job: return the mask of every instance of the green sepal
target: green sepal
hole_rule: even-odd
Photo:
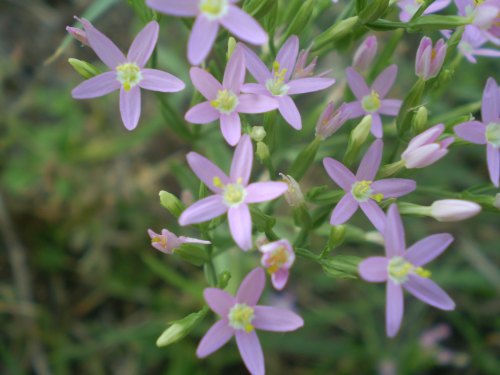
[[[372,22],[380,18],[387,11],[389,4],[389,0],[372,0],[370,4],[363,6],[361,10],[358,10],[358,14],[360,22],[364,24]]]
[[[200,323],[204,318],[209,310],[206,305],[204,308],[197,312],[192,313],[181,319],[176,321],[171,322],[169,327],[160,335],[156,342],[157,347],[162,347],[170,345],[177,342],[182,339],[190,333],[194,327]]]
[[[255,206],[251,205],[249,206],[252,219],[252,222],[256,227],[259,232],[266,232],[272,229],[276,223],[276,219],[273,217],[264,213],[258,208]]]
[[[337,255],[326,259],[322,259],[320,263],[321,263],[323,270],[327,276],[334,278],[349,279],[356,279],[359,277],[358,271],[358,267],[359,263],[363,260],[361,257],[353,256],[341,255]]]
[[[194,244],[188,243],[184,243],[178,248],[174,250],[174,254],[178,255],[180,257],[184,260],[196,266],[200,266],[206,263],[209,259],[206,249],[204,249],[200,246]]]

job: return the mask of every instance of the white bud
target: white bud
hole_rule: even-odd
[[[298,183],[294,178],[289,175],[285,175],[280,172],[280,175],[284,181],[288,184],[288,189],[285,193],[285,198],[288,204],[292,207],[297,207],[301,205],[305,202],[303,194]]]
[[[468,201],[462,200],[450,199],[445,200],[440,200],[436,201],[430,206],[431,210],[430,216],[434,217],[437,221],[446,222],[460,221],[474,216],[478,214],[481,210],[481,206],[476,203]]]
[[[263,126],[253,126],[250,135],[251,139],[257,142],[259,142],[263,141],[267,134]]]

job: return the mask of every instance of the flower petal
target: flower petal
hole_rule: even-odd
[[[246,66],[249,71],[254,78],[261,84],[265,84],[266,80],[272,77],[272,75],[270,71],[267,67],[258,56],[258,55],[246,46],[242,44],[239,44],[243,50],[245,54],[245,58]]]
[[[132,130],[136,128],[140,117],[141,111],[141,92],[139,87],[136,86],[127,91],[121,88],[120,93],[120,111],[122,120],[125,126],[128,130]]]
[[[138,84],[141,88],[154,91],[163,92],[177,92],[182,90],[186,87],[183,81],[173,75],[169,73],[154,69],[142,69],[142,79]]]
[[[159,32],[159,25],[156,21],[152,21],[147,24],[137,35],[134,40],[128,52],[127,57],[127,62],[135,62],[140,68],[144,67],[151,56],[157,43]]]
[[[236,111],[228,115],[224,114],[220,114],[220,125],[222,134],[227,143],[232,146],[236,146],[241,138],[241,120],[239,115]]]
[[[258,83],[247,83],[242,86],[242,92],[253,94],[266,95],[264,96],[272,97],[270,93],[266,87],[262,84]]]
[[[304,321],[300,316],[293,312],[285,309],[268,306],[255,306],[254,311],[254,319],[252,320],[252,324],[255,328],[266,331],[279,332],[287,332],[296,330],[304,325]]]
[[[258,267],[249,272],[240,285],[239,289],[236,296],[237,303],[245,303],[250,306],[255,306],[260,298],[265,286],[266,279],[264,270]]]
[[[346,75],[347,81],[351,90],[358,100],[362,100],[366,96],[370,94],[370,90],[365,81],[363,77],[351,67],[346,68]]]
[[[403,257],[410,263],[418,267],[423,266],[437,257],[454,241],[453,236],[447,233],[442,233],[440,234],[435,234],[427,237],[417,242],[407,249]]]
[[[487,144],[487,161],[490,178],[495,187],[499,187],[500,179],[500,149],[495,147],[490,144]]]
[[[389,208],[384,233],[385,245],[386,253],[387,257],[391,258],[395,256],[402,256],[405,250],[405,235],[402,221],[396,204],[392,204]]]
[[[235,150],[231,166],[230,175],[231,181],[235,182],[241,178],[241,183],[245,186],[247,185],[250,177],[253,161],[253,146],[251,140],[249,136],[245,134],[241,138]]]
[[[283,268],[279,269],[271,275],[271,280],[274,288],[277,290],[282,291],[285,286],[288,280],[289,276],[289,270],[287,269]]]
[[[263,95],[245,94],[241,94],[238,99],[240,100],[236,109],[239,113],[247,113],[251,114],[256,113],[263,113],[271,111],[279,107],[278,101],[271,97]]]
[[[121,85],[116,77],[116,73],[114,72],[107,72],[103,73],[84,81],[72,90],[72,97],[76,99],[86,99],[98,97],[105,95],[113,91],[120,89]]]
[[[243,203],[237,207],[233,208],[234,207],[229,208],[228,213],[228,219],[230,231],[232,236],[234,240],[240,248],[244,251],[251,249],[253,245],[252,240],[252,224],[251,217],[249,209],[247,205]]]
[[[246,70],[244,53],[242,49],[237,46],[227,64],[225,70],[222,84],[224,89],[228,89],[237,95],[240,93],[242,86],[244,82]]]
[[[203,69],[196,67],[190,68],[190,76],[193,84],[200,93],[208,100],[212,100],[217,99],[218,91],[223,89],[221,84],[209,73]]]
[[[215,109],[210,103],[211,102],[206,101],[198,104],[188,110],[188,111],[185,115],[185,120],[191,123],[200,124],[206,124],[214,121],[220,118],[221,116],[220,112]]]
[[[386,115],[393,116],[397,116],[401,107],[402,103],[402,101],[401,100],[393,99],[385,99],[381,101],[381,106],[379,110],[379,113]]]
[[[388,268],[388,259],[385,257],[376,256],[378,257],[370,257],[365,259],[360,263],[358,267],[359,273],[362,279],[369,282],[383,282],[387,281],[388,275],[387,266]]]
[[[245,200],[246,203],[258,203],[272,200],[280,196],[285,193],[288,189],[288,185],[283,182],[276,182],[270,181],[268,182],[261,182],[253,183],[247,186],[246,190],[247,192],[247,196]]]
[[[409,275],[408,281],[403,284],[403,287],[411,294],[425,303],[440,309],[449,311],[455,309],[455,304],[445,291],[430,279],[421,277],[417,275]]]
[[[287,83],[288,87],[289,85],[288,95],[300,94],[318,91],[325,89],[329,87],[335,83],[335,79],[326,78],[322,77],[311,77],[309,78],[303,78],[294,80]]]
[[[110,69],[114,70],[118,65],[123,64],[126,60],[125,56],[115,44],[105,35],[94,27],[89,23],[85,21],[84,27],[89,43],[91,47],[104,64],[106,64]]]
[[[286,83],[292,75],[297,58],[299,50],[299,38],[295,35],[291,35],[285,42],[279,51],[277,55],[276,60],[280,65],[280,70],[286,69],[285,78]]]
[[[268,35],[256,20],[239,8],[229,4],[229,10],[226,16],[220,19],[220,23],[233,34],[240,39],[249,43],[256,45],[262,45],[268,43]]]
[[[376,202],[372,200],[368,200],[368,201],[360,203],[360,207],[370,221],[379,232],[383,232],[385,225],[386,221],[386,217],[383,210],[380,208]]]
[[[183,1],[175,0],[147,0],[147,6],[156,10],[162,13],[168,14],[176,16],[187,17],[192,17],[196,16],[199,10],[198,6],[199,4],[199,0],[181,0]]]
[[[265,375],[264,358],[261,345],[255,330],[248,333],[243,330],[237,330],[235,334],[237,345],[244,363],[248,370],[252,375]]]
[[[359,166],[356,174],[356,178],[358,181],[365,180],[369,181],[373,181],[379,169],[382,157],[383,147],[383,141],[379,139],[374,141],[364,156]]]
[[[469,142],[477,144],[486,144],[486,126],[482,123],[478,121],[471,121],[469,122],[462,123],[454,127],[454,131],[457,136]]]
[[[380,115],[377,113],[373,113],[371,114],[372,118],[371,133],[377,138],[382,138],[383,136],[383,130],[382,121]]]
[[[344,104],[344,108],[346,112],[349,119],[357,118],[364,115],[365,113],[364,109],[363,109],[360,101],[354,101],[356,102],[352,102]]]
[[[324,158],[323,163],[324,167],[330,178],[346,192],[350,192],[353,184],[357,181],[354,174],[341,163],[333,158]]]
[[[218,178],[223,185],[229,184],[229,179],[223,171],[217,166],[208,159],[201,155],[195,152],[189,152],[186,157],[188,164],[192,170],[196,175],[209,189],[215,193],[219,193],[223,190],[219,187],[214,185],[214,178]]]
[[[218,321],[209,329],[201,340],[196,351],[197,358],[203,358],[211,354],[219,349],[224,345],[230,340],[234,333],[234,329],[231,328],[227,319],[222,319]]]
[[[198,65],[206,58],[210,51],[216,38],[219,27],[219,23],[216,21],[209,20],[202,15],[199,15],[194,22],[188,43],[188,59],[192,65]]]
[[[330,220],[330,224],[336,226],[334,225],[339,225],[343,224],[351,218],[358,208],[359,204],[354,198],[351,193],[347,193],[337,204],[334,209],[331,216]]]
[[[372,187],[375,194],[382,194],[386,198],[395,198],[403,196],[410,193],[416,189],[416,183],[414,180],[397,178],[393,178],[389,179],[385,179],[373,182]]]
[[[217,288],[206,288],[203,293],[204,298],[206,302],[212,310],[222,317],[226,317],[231,309],[236,303],[235,298],[225,291],[221,289]]]
[[[482,103],[482,121],[486,124],[496,122],[499,120],[500,114],[500,97],[499,88],[494,78],[490,77],[487,81],[483,94]]]
[[[396,78],[398,70],[398,66],[394,64],[388,67],[383,71],[379,75],[374,82],[372,86],[372,90],[376,91],[379,95],[382,100],[388,93],[392,87]]]
[[[387,283],[386,292],[386,330],[388,337],[395,337],[398,332],[400,328],[404,312],[404,304],[403,291],[400,285],[396,285],[396,284],[389,280]]]
[[[223,214],[227,212],[228,208],[223,202],[221,195],[212,195],[196,202],[190,206],[185,210],[183,212],[179,218],[179,224],[182,226],[204,222],[210,220]]]
[[[284,119],[296,130],[301,130],[302,126],[301,116],[295,104],[292,99],[288,96],[278,97],[279,105],[279,110]]]

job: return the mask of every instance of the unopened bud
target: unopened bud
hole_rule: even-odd
[[[75,27],[67,26],[66,31],[77,40],[81,42],[83,45],[90,46],[89,43],[86,32],[83,30]]]
[[[268,146],[263,142],[257,142],[256,146],[256,154],[257,156],[262,162],[268,159],[270,154]]]
[[[89,79],[96,76],[100,74],[99,70],[91,64],[84,61],[72,58],[69,58],[68,61],[69,63],[75,70],[78,73],[85,79]]]
[[[437,76],[441,69],[446,55],[447,46],[443,39],[437,41],[434,48],[431,38],[424,37],[421,41],[417,51],[415,67],[415,71],[416,75],[426,81]]]
[[[369,36],[363,41],[356,51],[353,58],[353,62],[352,66],[359,71],[364,71],[368,69],[372,63],[376,54],[378,46],[377,39],[375,36]]]
[[[416,112],[416,113],[412,120],[412,126],[413,134],[419,134],[423,132],[427,129],[428,119],[428,111],[426,107],[424,106],[420,106]]]
[[[234,37],[230,36],[228,40],[228,46],[226,56],[228,61],[230,59],[236,47],[237,43]]]
[[[251,139],[255,141],[256,142],[261,142],[263,141],[267,134],[263,126],[253,126],[250,135]]]
[[[440,200],[436,201],[430,206],[431,210],[430,216],[441,222],[447,222],[460,221],[475,216],[481,211],[481,207],[478,203],[462,200],[448,199],[446,200]]]
[[[346,108],[343,103],[336,111],[333,102],[330,102],[326,107],[322,113],[316,125],[316,136],[323,140],[327,138],[336,132],[349,118]]]
[[[231,276],[230,272],[226,271],[225,271],[219,274],[217,288],[221,289],[225,289],[227,286],[231,278]]]
[[[365,143],[370,133],[371,128],[372,124],[372,116],[370,115],[366,115],[368,116],[364,116],[364,117],[361,121],[354,129],[351,133],[351,138],[353,142],[354,143],[359,146]]]
[[[161,347],[166,346],[174,343],[180,340],[190,333],[193,328],[203,320],[206,315],[208,311],[207,306],[201,310],[197,312],[188,315],[182,319],[172,322],[170,326],[166,329],[156,341],[156,346]]]
[[[283,181],[287,183],[289,189],[285,193],[285,198],[288,204],[292,207],[297,207],[305,203],[304,197],[299,184],[293,177],[289,175],[285,175],[281,172],[280,175],[282,177]]]
[[[174,195],[166,191],[160,191],[159,196],[161,205],[168,210],[171,214],[177,218],[179,218],[181,214],[185,209],[185,205]]]

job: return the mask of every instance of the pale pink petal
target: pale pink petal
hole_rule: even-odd
[[[407,249],[403,257],[410,263],[418,267],[423,266],[437,257],[453,242],[453,236],[447,233],[441,233],[429,236],[417,242]]]
[[[237,46],[228,62],[225,70],[222,84],[224,89],[229,89],[235,94],[239,94],[241,90],[242,86],[244,82],[246,70],[245,62],[244,53],[242,49]]]
[[[353,102],[352,102],[344,104],[344,109],[349,119],[357,118],[364,115],[365,113],[364,109],[362,107],[361,102],[357,101]]]
[[[279,110],[284,119],[295,129],[299,131],[302,127],[302,123],[300,114],[295,104],[292,99],[288,96],[278,97],[279,103]]]
[[[457,136],[469,142],[477,144],[486,144],[486,126],[482,123],[478,121],[469,121],[471,122],[466,122],[458,125],[454,127],[454,131]]]
[[[241,134],[241,122],[239,114],[236,111],[228,115],[224,114],[220,114],[220,126],[222,134],[227,143],[232,146],[236,146],[240,140]]]
[[[218,195],[212,195],[196,202],[190,206],[183,212],[179,218],[179,224],[182,226],[201,223],[210,220],[223,214],[227,212],[228,208],[223,201],[222,196]]]
[[[219,349],[224,345],[230,340],[234,333],[234,329],[231,328],[227,319],[227,318],[218,321],[208,330],[200,342],[196,351],[197,358],[203,358],[211,354]]]
[[[196,175],[209,189],[215,193],[223,192],[221,188],[214,185],[214,178],[219,179],[222,184],[225,185],[229,183],[229,179],[223,171],[217,166],[209,160],[203,156],[195,152],[191,152],[187,154],[187,161],[189,165],[192,170]]]
[[[242,94],[238,97],[239,101],[236,111],[240,113],[251,113],[249,114],[258,113],[263,113],[271,111],[277,108],[279,104],[277,100],[271,97],[262,95],[246,94]]]
[[[372,119],[371,132],[375,137],[379,139],[383,137],[383,132],[382,121],[380,115],[377,113],[373,113],[372,115],[371,113]]]
[[[235,333],[236,340],[238,348],[244,363],[248,370],[252,375],[265,375],[264,358],[262,348],[255,330],[248,333],[243,330],[237,330]]]
[[[335,159],[329,158],[323,159],[323,164],[326,171],[332,180],[344,190],[347,192],[351,191],[352,186],[356,181],[354,174],[341,163]]]
[[[490,178],[495,187],[499,187],[500,173],[500,149],[490,144],[487,144],[487,161]]]
[[[194,238],[182,236],[179,236],[179,240],[186,243],[204,244],[211,244],[211,242],[210,241],[202,240]]]
[[[268,182],[261,182],[253,183],[247,186],[246,190],[247,194],[245,201],[247,203],[258,203],[267,201],[272,200],[284,194],[288,189],[288,185],[283,182],[275,182],[272,181]]]
[[[245,303],[250,306],[255,306],[260,298],[264,289],[266,280],[265,273],[263,269],[258,267],[249,272],[240,285],[239,289],[236,296],[237,303]]]
[[[206,58],[210,51],[216,38],[219,27],[219,24],[216,20],[212,21],[200,14],[195,21],[188,42],[188,59],[192,65],[198,65]]]
[[[251,94],[255,94],[268,96],[270,97],[271,95],[269,91],[263,84],[257,83],[247,83],[242,86],[242,92],[243,92]]]
[[[128,130],[132,130],[136,128],[140,117],[141,111],[141,92],[139,87],[136,86],[127,91],[121,88],[120,93],[120,111],[122,120],[125,126]]]
[[[161,92],[177,92],[182,90],[186,87],[183,81],[173,75],[169,73],[154,69],[141,69],[142,76],[142,80],[139,82],[138,86],[144,89]]]
[[[486,124],[495,122],[499,122],[500,112],[500,98],[499,89],[497,84],[494,78],[488,78],[483,94],[482,103],[482,121]]]
[[[383,149],[383,140],[376,140],[370,147],[364,156],[359,166],[356,174],[356,178],[358,181],[365,180],[369,181],[373,181],[378,171],[381,162]]]
[[[212,100],[217,99],[218,91],[223,89],[221,84],[209,73],[203,69],[196,67],[190,68],[190,76],[193,83],[197,90],[208,100]]]
[[[294,80],[287,83],[288,87],[289,85],[288,95],[301,94],[306,93],[313,92],[325,89],[329,87],[335,83],[335,79],[326,78],[320,77],[312,77],[308,78],[303,78]]]
[[[254,318],[252,321],[252,325],[257,329],[274,332],[287,332],[296,330],[304,325],[304,321],[300,316],[293,312],[285,309],[268,306],[255,306],[254,311]]]
[[[373,84],[371,88],[379,94],[381,99],[386,96],[393,85],[397,75],[398,69],[397,65],[393,64],[382,71]]]
[[[253,161],[253,147],[251,139],[248,135],[243,135],[240,140],[237,147],[236,147],[231,166],[230,173],[230,177],[233,182],[237,182],[241,178],[241,183],[245,186],[247,185],[250,177]]]
[[[111,69],[114,70],[118,65],[123,64],[126,60],[125,56],[115,44],[105,35],[90,24],[84,23],[85,32],[86,32],[89,43],[91,47],[99,58]]]
[[[211,105],[210,102],[206,101],[198,104],[188,110],[188,111],[185,115],[185,120],[191,123],[200,124],[206,124],[214,121],[220,118],[221,116],[220,112]]]
[[[383,282],[387,281],[388,275],[388,271],[387,269],[389,260],[385,257],[376,256],[378,257],[370,257],[365,259],[360,263],[358,267],[359,273],[362,279],[369,282]]]
[[[416,183],[414,180],[397,178],[390,179],[386,179],[380,180],[373,182],[372,187],[374,194],[382,194],[384,199],[387,198],[395,198],[403,196],[410,193],[416,189]]]
[[[267,79],[272,78],[272,74],[267,67],[258,56],[258,55],[246,46],[241,43],[241,47],[245,54],[245,60],[247,68],[253,77],[261,84],[265,84]]]
[[[358,100],[362,100],[366,96],[370,94],[370,90],[365,81],[363,77],[351,67],[346,68],[346,76],[349,86],[351,90]]]
[[[282,269],[279,269],[271,275],[271,279],[273,286],[276,290],[283,290],[288,280],[289,276],[289,271],[290,270],[281,268]]]
[[[176,16],[187,17],[193,17],[197,15],[199,11],[198,4],[199,6],[199,0],[181,0],[183,1],[175,0],[147,0],[147,6],[156,10],[162,13],[168,14]]]
[[[386,221],[386,217],[383,210],[380,208],[376,202],[372,200],[368,200],[368,201],[359,203],[360,207],[370,221],[379,232],[383,232],[385,227]]]
[[[449,311],[455,309],[455,304],[445,291],[430,279],[421,277],[417,275],[409,275],[408,281],[403,284],[403,287],[411,294],[425,303],[440,309]]]
[[[237,207],[233,207],[229,208],[228,213],[228,221],[231,234],[233,238],[236,243],[243,251],[247,251],[252,248],[252,226],[251,217],[249,209],[247,205],[243,203]]]
[[[395,256],[402,256],[405,250],[405,235],[402,221],[396,204],[392,204],[389,208],[387,218],[384,234],[385,244],[386,253],[387,257],[391,258]]]
[[[351,218],[354,213],[355,213],[359,206],[358,202],[354,198],[350,193],[347,193],[337,204],[334,209],[331,216],[330,220],[330,224],[336,226],[334,225],[339,225],[343,224]]]
[[[217,288],[206,288],[203,293],[204,298],[209,307],[220,316],[225,317],[227,316],[230,310],[236,303],[236,299],[224,290]]]
[[[280,65],[280,70],[286,69],[285,78],[286,83],[292,75],[297,58],[299,50],[299,38],[295,35],[291,35],[286,41],[281,48],[277,55],[276,60]]]
[[[76,99],[86,99],[98,97],[105,95],[113,91],[120,89],[121,85],[116,77],[116,73],[114,72],[107,72],[100,74],[85,81],[72,90],[72,97]]]
[[[392,99],[385,99],[381,101],[381,106],[379,110],[379,113],[386,115],[393,116],[399,115],[398,114],[402,104],[402,100]]]
[[[220,23],[233,34],[240,39],[249,43],[256,45],[262,45],[268,43],[268,36],[264,29],[260,25],[257,21],[245,12],[237,7],[230,4],[228,14],[220,20]]]
[[[387,283],[386,293],[386,332],[389,337],[395,337],[398,332],[400,328],[403,316],[404,310],[404,304],[403,291],[400,285],[394,284],[390,279]]]
[[[156,21],[152,21],[147,24],[137,35],[134,40],[128,52],[127,59],[128,62],[135,62],[140,68],[144,67],[151,56],[153,52],[157,42],[159,33],[159,25]]]

